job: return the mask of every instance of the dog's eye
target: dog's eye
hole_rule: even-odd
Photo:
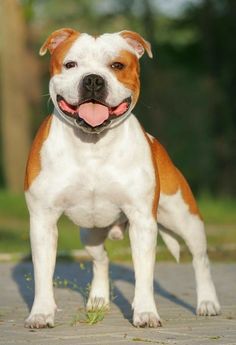
[[[123,63],[119,62],[114,62],[111,64],[111,68],[115,70],[121,70],[125,68],[125,65]]]
[[[66,69],[70,69],[76,67],[77,65],[78,64],[74,61],[70,61],[66,63],[65,62],[64,66]]]

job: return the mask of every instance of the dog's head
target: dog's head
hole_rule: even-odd
[[[90,133],[100,133],[102,130],[113,127],[126,118],[134,107],[138,99],[140,87],[139,76],[139,58],[143,55],[146,49],[149,56],[152,57],[150,44],[142,38],[139,34],[129,31],[123,31],[111,34],[106,34],[96,37],[67,28],[63,28],[52,33],[45,42],[40,50],[40,55],[44,55],[48,49],[51,55],[50,70],[51,74],[50,87],[50,95],[59,114],[71,123]]]

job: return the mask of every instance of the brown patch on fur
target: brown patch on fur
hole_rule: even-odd
[[[138,50],[140,50],[138,46],[140,46],[141,50],[143,49],[142,55],[145,50],[150,58],[152,58],[153,57],[151,49],[151,46],[149,42],[145,40],[142,36],[137,33],[132,31],[125,30],[120,32],[120,35],[130,43],[130,45],[134,47],[134,48],[138,48]]]
[[[38,54],[42,56],[46,54],[48,49],[51,55],[59,44],[60,44],[67,39],[72,35],[79,33],[73,29],[69,28],[63,28],[52,32],[48,37],[41,47]]]
[[[46,54],[47,52],[48,49],[51,55],[56,48],[56,47],[71,36],[71,35],[78,34],[78,32],[73,29],[69,28],[62,28],[60,29],[55,31],[51,33],[41,47],[39,51],[39,54],[42,56]]]
[[[24,185],[24,190],[27,191],[34,180],[38,175],[40,173],[41,167],[41,159],[40,154],[42,146],[49,134],[50,128],[51,127],[52,115],[48,115],[45,119],[41,125],[36,135],[31,148],[28,159],[27,163],[26,170]]]
[[[118,80],[129,89],[133,91],[133,102],[136,103],[139,96],[140,88],[140,82],[139,78],[140,68],[138,58],[132,53],[128,51],[125,50],[121,50],[118,55],[111,63],[115,62],[119,62],[125,65],[125,68],[120,70],[119,69],[115,70],[116,69],[113,70]]]
[[[75,32],[68,38],[64,41],[53,51],[50,62],[50,73],[51,75],[60,74],[62,69],[64,59],[67,53],[80,34],[77,32]]]
[[[51,75],[62,73],[61,72],[64,58],[66,54],[76,39],[79,37],[80,33],[73,29],[69,28],[64,28],[57,30],[50,34],[49,36],[41,47],[39,53],[41,55],[45,55],[49,49],[49,51],[52,56],[51,55],[50,67],[50,71]]]
[[[188,206],[191,213],[201,216],[194,197],[190,188],[186,180],[180,171],[175,167],[163,146],[153,137],[153,140],[149,139],[149,143],[151,147],[158,169],[159,178],[160,184],[160,192],[167,195],[172,195],[176,193],[180,189],[185,202]]]
[[[154,193],[152,211],[152,213],[155,219],[156,219],[157,215],[157,210],[159,201],[160,193],[160,182],[159,178],[157,162],[156,160],[155,153],[152,148],[153,143],[152,142],[150,138],[143,128],[142,127],[144,135],[150,147],[152,159],[153,166],[155,174],[156,185]]]

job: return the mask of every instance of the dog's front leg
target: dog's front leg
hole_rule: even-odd
[[[130,225],[129,234],[130,238],[135,275],[135,291],[133,303],[133,324],[137,327],[157,327],[162,325],[155,304],[153,286],[156,248],[157,228],[157,224],[155,219],[150,214],[150,217],[145,216],[140,212],[134,212],[131,219],[129,218]]]
[[[56,223],[59,217],[58,213],[52,210],[34,210],[30,209],[30,234],[32,257],[34,268],[35,293],[34,302],[29,316],[25,322],[25,326],[31,328],[54,327],[54,316],[56,308],[53,292],[53,281],[52,281],[55,265],[57,242],[57,228]]]

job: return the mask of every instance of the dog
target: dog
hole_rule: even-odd
[[[220,313],[220,306],[210,272],[204,225],[195,200],[187,182],[179,170],[175,167],[163,146],[153,137],[144,130],[132,111],[138,99],[140,90],[139,69],[139,60],[145,52],[152,58],[151,44],[137,33],[130,31],[124,31],[95,37],[69,28],[62,28],[52,33],[40,49],[40,56],[50,52],[50,96],[54,105],[53,113],[44,120],[33,142],[27,164],[25,180],[25,196],[30,215],[30,235],[35,284],[35,297],[29,317],[25,320],[25,326],[32,328],[53,327],[56,308],[52,282],[56,258],[57,236],[57,221],[64,212],[80,229],[81,240],[93,260],[93,278],[87,305],[88,310],[109,306],[108,258],[103,244],[107,237],[118,239],[123,237],[124,232],[128,227],[135,275],[135,289],[133,303],[133,325],[137,327],[157,327],[162,325],[154,300],[153,281],[157,234],[160,233],[169,250],[178,262],[180,250],[176,235],[181,236],[185,241],[192,255],[197,287],[197,315],[216,315]]]

